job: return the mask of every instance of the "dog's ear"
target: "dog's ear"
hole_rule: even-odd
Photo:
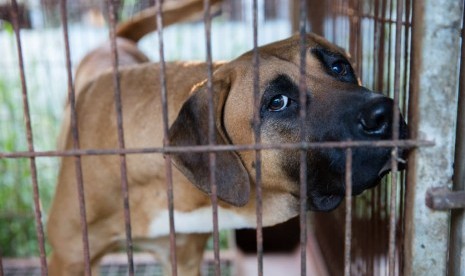
[[[171,146],[181,146],[208,145],[208,94],[205,83],[196,88],[182,107],[175,121],[169,129],[169,140]],[[217,186],[217,194],[218,198],[226,202],[235,206],[243,206],[248,202],[250,193],[250,181],[249,176],[237,153],[233,151],[222,151],[216,153],[216,165],[215,178]],[[176,167],[197,187],[201,190],[209,194],[211,193],[209,158],[209,152],[188,152],[172,154],[172,159]],[[223,125],[223,109],[230,90],[230,82],[223,80],[213,80],[213,95],[216,144],[221,145],[229,144],[229,140]]]

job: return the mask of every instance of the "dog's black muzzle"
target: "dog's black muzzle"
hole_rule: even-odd
[[[364,99],[359,96],[355,101],[342,101],[335,107],[342,111],[336,119],[328,122],[325,130],[318,132],[323,136],[311,138],[314,141],[368,141],[391,140],[393,136],[393,119],[394,105],[392,99],[363,90]],[[345,196],[346,156],[345,149],[319,149],[310,153],[308,159],[308,168],[315,168],[308,172],[308,201],[310,210],[329,211],[335,208],[341,203]],[[351,172],[352,186],[352,194],[357,195],[368,189],[377,185],[383,176],[387,174],[392,168],[391,152],[393,148],[370,146],[368,147],[353,147],[352,152],[352,168]],[[399,115],[398,139],[407,139],[407,125],[403,118]],[[407,155],[407,151],[399,148],[397,164],[398,170],[405,170],[405,162]]]

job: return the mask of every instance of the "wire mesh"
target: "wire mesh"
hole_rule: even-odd
[[[331,38],[338,44],[348,49],[351,54],[355,69],[365,86],[393,97],[395,104],[393,128],[393,141],[398,140],[399,113],[396,107],[400,105],[406,114],[406,110],[409,69],[409,44],[410,13],[411,5],[410,1],[357,1],[331,1],[327,3],[326,16],[332,17],[326,23],[324,36]],[[353,200],[352,208],[346,206],[345,211],[353,209],[352,226],[352,248],[350,272],[347,272],[347,262],[345,266],[346,274],[375,275],[383,274],[396,275],[400,273],[402,258],[402,251],[403,203],[404,187],[403,176],[399,177],[397,173],[398,149],[394,146],[392,150],[392,177],[387,182],[371,191],[366,192],[364,196]],[[330,219],[320,214],[315,215],[317,221],[315,224],[317,236],[323,239],[320,243],[327,258],[342,260],[342,256],[335,251],[338,247],[334,241],[326,241],[329,232],[336,236],[330,229],[343,223],[341,207]],[[338,265],[332,265],[332,273],[340,274],[344,269],[342,262]],[[373,239],[365,239],[368,234]],[[376,246],[371,240],[377,240]],[[343,241],[342,237],[334,240]]]

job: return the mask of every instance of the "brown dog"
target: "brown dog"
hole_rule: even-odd
[[[354,140],[378,140],[391,138],[393,101],[361,87],[343,50],[318,36],[310,34],[306,36],[307,58],[307,117],[304,131],[299,125],[299,36],[260,47],[260,130],[263,143],[271,144],[299,142],[302,130],[308,142]],[[308,210],[329,211],[338,206],[344,197],[345,154],[343,149],[310,149],[307,155],[307,195],[299,195],[299,150],[269,150],[262,153],[263,225],[269,226],[288,220],[298,214],[300,196],[308,197]],[[208,153],[182,153],[173,155],[174,208],[179,275],[198,275],[204,246],[212,227],[208,158]],[[166,268],[166,274],[170,274],[168,237],[169,231],[164,160],[161,154],[127,155],[132,231],[135,246],[157,255]],[[82,156],[82,163],[91,261],[95,273],[100,257],[123,243],[125,238],[119,156]],[[254,144],[252,87],[253,79],[252,53],[248,52],[231,62],[214,65],[213,85],[215,109],[215,131],[217,144]],[[204,63],[175,62],[166,64],[171,146],[207,145],[208,122],[206,80],[206,67]],[[163,131],[160,98],[160,64],[144,63],[120,69],[125,142],[127,148],[162,147]],[[48,224],[48,236],[54,249],[49,268],[52,275],[83,275],[83,257],[74,158],[67,157],[62,160],[56,193]],[[217,152],[217,166],[216,177],[218,188],[220,229],[256,227],[254,151]],[[81,149],[109,149],[118,147],[113,91],[113,77],[110,70],[88,76],[87,70],[80,70],[77,77],[86,80],[80,84],[76,106],[78,117]],[[390,168],[390,150],[383,148],[353,149],[353,195],[377,184],[382,175]],[[65,122],[62,134],[62,149],[73,148],[69,127]],[[405,138],[406,124],[401,122],[401,138]],[[144,57],[141,53],[132,48],[132,55]]]

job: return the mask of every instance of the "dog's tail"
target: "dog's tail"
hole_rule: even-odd
[[[116,33],[117,37],[125,38],[134,42],[138,42],[143,37],[147,34],[156,30],[157,28],[156,18],[157,8],[155,7],[151,7],[137,14],[129,20],[121,23],[117,26]],[[163,23],[165,27],[175,23],[196,19],[200,17],[203,13],[204,7],[204,0],[183,0],[181,1],[168,1],[162,5],[164,22]],[[212,5],[214,10],[218,8],[216,4],[222,2],[222,0],[210,0],[210,5]]]

